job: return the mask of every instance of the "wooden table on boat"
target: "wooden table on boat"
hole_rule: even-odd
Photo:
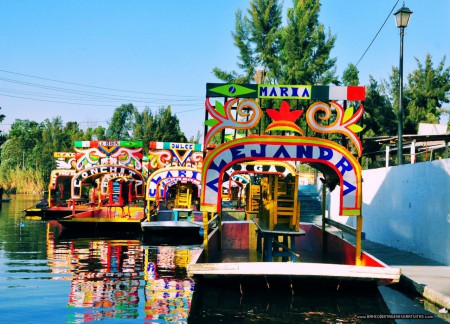
[[[263,261],[269,262],[273,261],[273,257],[282,257],[282,261],[288,261],[289,257],[294,263],[297,259],[298,255],[296,251],[296,245],[295,240],[297,236],[305,235],[305,231],[301,229],[299,231],[295,231],[288,229],[284,226],[280,225],[276,226],[272,231],[261,227],[258,217],[253,219],[253,220],[257,227],[257,252],[263,252]],[[280,236],[282,237],[282,242],[278,241]]]
[[[180,220],[180,213],[186,213],[187,215],[187,220],[189,221],[191,220],[191,216],[193,211],[193,209],[183,208],[174,208],[172,211],[174,216],[173,220],[177,221]]]

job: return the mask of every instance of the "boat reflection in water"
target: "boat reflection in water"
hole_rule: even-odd
[[[60,229],[56,224],[48,223],[47,252],[51,270],[55,279],[70,279],[71,283],[67,306],[75,311],[69,315],[68,323],[79,323],[109,319],[131,319],[144,318],[149,321],[187,323],[194,288],[194,281],[186,276],[186,266],[201,250],[199,246],[176,247],[164,246],[142,246],[140,240],[116,240],[86,239],[58,240]]]
[[[146,266],[145,277],[146,281],[145,290],[145,320],[180,323],[187,322],[188,317],[195,285],[193,280],[187,277],[186,270],[187,265],[190,263],[192,255],[200,252],[200,248],[192,248],[192,245],[189,249],[160,246],[161,247],[146,249]]]

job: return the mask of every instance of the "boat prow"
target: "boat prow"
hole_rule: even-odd
[[[146,243],[154,245],[160,244],[167,245],[201,244],[204,239],[204,229],[202,219],[202,213],[186,209],[175,209],[173,210],[161,210],[154,216],[147,220],[142,222],[141,225],[144,239]],[[209,227],[212,229],[213,225]]]
[[[306,223],[300,223],[303,234],[293,237],[294,243],[286,245],[278,242],[273,238],[255,236],[259,228],[250,222],[223,222],[222,229],[221,247],[219,249],[219,232],[210,238],[208,253],[199,258],[198,262],[188,265],[187,269],[189,276],[208,282],[222,278],[222,280],[244,280],[248,285],[252,282],[260,282],[261,278],[273,284],[281,282],[295,282],[304,284],[318,281],[331,283],[334,288],[338,283],[356,284],[369,284],[383,285],[398,282],[400,278],[400,269],[388,266],[368,253],[363,252],[360,264],[355,263],[355,246],[346,240],[330,232],[326,232],[326,241],[322,241],[322,229],[314,224]],[[271,253],[271,258],[266,257]],[[269,245],[267,239],[271,240]],[[325,247],[321,244],[325,242]]]
[[[139,209],[138,210],[126,212],[120,209],[119,211],[112,208],[102,207],[89,210],[66,216],[57,220],[63,227],[63,231],[68,231],[82,235],[94,235],[94,236],[105,233],[132,234],[141,234],[141,222],[145,216],[143,211]]]

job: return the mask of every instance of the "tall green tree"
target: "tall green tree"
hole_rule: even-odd
[[[155,141],[154,130],[155,132],[155,119],[152,112],[147,106],[142,112],[136,115],[136,124],[133,132],[136,139],[142,140],[144,144],[144,153],[148,152],[148,143],[151,141]]]
[[[52,152],[57,151],[66,151],[72,148],[73,146],[70,135],[68,132],[68,128],[64,128],[64,123],[61,117],[56,117],[51,120],[45,119],[43,123],[42,138],[41,144],[47,148]]]
[[[282,7],[278,0],[251,0],[250,7],[247,11],[248,16],[243,16],[241,10],[236,11],[236,17],[235,30],[232,34],[235,46],[239,49],[238,66],[244,73],[240,73],[235,71],[230,72],[226,72],[216,67],[213,71],[216,77],[226,82],[250,83],[255,75],[255,71],[259,68],[263,68],[266,72],[265,77],[269,80],[278,80],[280,73],[280,64],[279,60],[281,39]]]
[[[82,140],[102,140],[107,139],[106,136],[106,130],[105,128],[101,126],[97,126],[96,128],[87,128],[83,135]]]
[[[416,58],[418,68],[412,71],[407,78],[408,83],[404,85],[403,94],[403,115],[404,125],[403,134],[417,134],[419,123],[438,123],[441,115],[445,112],[444,103],[448,103],[450,100],[449,92],[450,88],[450,68],[445,66],[445,56],[440,62],[437,68],[433,68],[432,57],[428,54],[423,64]],[[396,115],[398,114],[399,99],[399,71],[397,67],[392,67],[392,72],[387,81],[383,82]]]
[[[355,65],[350,63],[344,71],[343,73],[342,80],[342,84],[345,86],[355,86],[359,85],[359,72],[356,66]]]
[[[369,76],[369,85],[366,89],[367,93],[364,103],[365,112],[364,119],[367,129],[362,130],[363,134],[370,136],[395,135],[397,131],[397,119],[390,101],[388,97],[386,96],[382,87],[372,76]],[[371,135],[366,133],[371,132]]]
[[[112,119],[109,121],[109,125],[106,132],[107,139],[116,140],[130,140],[134,138],[132,131],[134,129],[136,121],[135,119],[138,112],[134,105],[130,103],[131,104],[123,104],[119,107],[115,109]]]
[[[256,63],[265,69],[265,74],[266,82],[276,82],[280,74],[280,67],[279,60],[281,40],[282,12],[282,6],[277,0],[256,0],[250,2],[250,8],[248,11],[250,24],[249,25],[251,35],[250,39],[254,45],[256,57]]]
[[[293,7],[287,10],[287,25],[282,27],[282,7],[278,0],[252,0],[246,16],[242,16],[242,11],[238,10],[236,14],[235,30],[232,34],[234,43],[239,50],[238,63],[241,73],[235,71],[227,72],[215,67],[213,71],[216,77],[225,82],[250,83],[257,70],[261,69],[265,71],[263,83],[300,84],[313,84],[320,81],[326,84],[338,84],[335,67],[336,59],[329,56],[337,38],[330,31],[326,33],[323,25],[319,23],[318,19],[320,8],[320,0],[292,0]]]
[[[293,8],[289,8],[287,12],[287,25],[284,29],[282,39],[283,41],[281,57],[282,72],[281,83],[286,84],[313,84],[319,81],[325,84],[338,83],[335,73],[335,68],[336,58],[330,58],[330,54],[337,37],[330,32],[326,33],[323,25],[319,23],[318,17],[320,10],[320,4],[319,0],[293,0]]]
[[[67,122],[64,127],[63,132],[67,135],[68,143],[68,148],[72,148],[75,141],[77,140],[81,140],[83,139],[84,133],[80,128],[78,122]]]
[[[236,15],[235,32],[232,32],[232,36],[235,44],[239,51],[238,61],[237,66],[245,72],[243,74],[235,71],[227,72],[217,67],[213,68],[213,72],[216,77],[224,82],[245,83],[250,83],[255,70],[255,66],[257,65],[253,56],[253,50],[251,46],[250,35],[250,29],[248,20],[243,18],[241,10],[237,10]]]
[[[47,179],[52,169],[55,169],[55,162],[53,156],[54,152],[62,152],[73,151],[74,138],[71,133],[79,131],[77,123],[67,123],[65,126],[61,117],[56,117],[51,120],[45,119],[43,123],[42,138],[40,142],[34,147],[33,152],[34,169],[41,172],[44,178]]]
[[[440,117],[445,111],[442,104],[450,102],[450,67],[445,68],[445,62],[446,58],[445,55],[436,68],[434,68],[431,55],[428,53],[423,64],[416,58],[418,68],[408,75],[408,84],[410,99],[407,107],[408,113],[406,117],[406,122],[418,126],[419,122],[432,123],[439,123]]]
[[[37,182],[42,183],[42,177],[42,173],[34,171],[37,163],[36,160],[35,148],[42,142],[42,135],[43,125],[33,121],[16,119],[12,125],[6,141],[3,143],[1,152],[0,179],[2,185],[9,190],[16,190],[18,187],[26,193],[26,187],[25,182],[29,183],[34,181],[30,179],[41,179]],[[37,188],[34,184],[32,188]],[[23,177],[24,173],[28,175]],[[40,185],[38,187],[42,189]]]
[[[32,155],[32,152],[35,146],[42,142],[42,137],[43,125],[33,121],[16,119],[11,126],[11,129],[8,136],[9,140],[8,144],[12,146],[10,150],[6,153],[2,151],[2,164],[7,162],[9,170],[18,166],[25,168],[30,167],[35,165]]]
[[[171,114],[171,107],[169,106],[166,108],[163,107],[159,108],[155,116],[154,123],[154,130],[153,135],[155,141],[174,142],[187,142],[187,140],[179,125],[179,121],[177,116]]]

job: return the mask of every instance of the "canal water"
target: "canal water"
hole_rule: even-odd
[[[207,289],[187,276],[185,267],[200,251],[200,246],[149,246],[144,244],[140,236],[121,238],[94,238],[66,237],[57,222],[27,219],[23,211],[37,202],[40,197],[33,195],[13,195],[11,202],[3,203],[0,212],[0,323],[86,323],[90,322],[113,323],[347,323],[446,323],[419,297],[405,294],[395,286],[383,287],[351,292],[310,290],[306,291],[270,291],[263,287],[245,292],[231,285],[220,285],[218,289]]]

